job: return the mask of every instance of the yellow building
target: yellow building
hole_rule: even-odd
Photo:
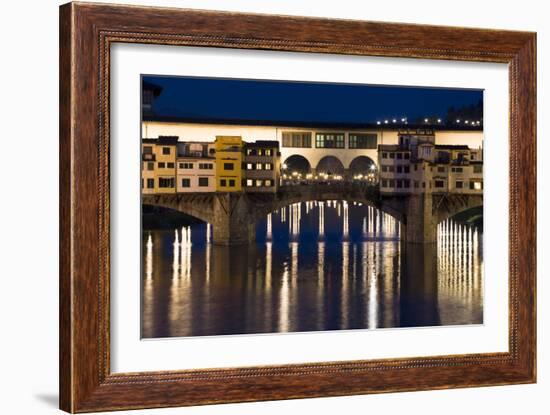
[[[243,153],[243,142],[241,136],[216,136],[215,146],[216,174],[216,191],[221,192],[237,192],[242,191],[242,185],[243,175],[242,171]]]
[[[178,141],[178,137],[172,136],[161,136],[157,139],[142,139],[142,191],[144,194],[165,193],[176,193],[176,155],[177,157],[176,145]]]

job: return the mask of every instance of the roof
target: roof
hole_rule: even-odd
[[[396,151],[400,150],[405,151],[411,151],[407,149],[403,149],[399,144],[379,144],[378,146],[378,150],[387,151]]]
[[[142,143],[147,144],[172,145],[176,145],[180,137],[176,136],[160,136],[157,138],[142,138]]]
[[[258,140],[254,142],[245,142],[244,145],[249,148],[251,147],[256,148],[279,148],[279,142],[275,140]]]
[[[469,150],[469,149],[468,145],[440,145],[436,144],[435,147],[437,149],[459,150]]]
[[[187,116],[165,116],[154,114],[142,114],[142,121],[174,123],[207,124],[254,126],[264,126],[283,127],[335,129],[348,130],[388,130],[392,131],[404,129],[432,129],[438,131],[483,131],[483,126],[468,126],[464,125],[456,126],[416,124],[377,124],[373,122],[330,122],[308,121],[286,120],[263,120],[241,119],[220,119],[202,118]]]

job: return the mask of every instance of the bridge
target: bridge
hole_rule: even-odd
[[[375,208],[390,215],[401,223],[401,238],[410,243],[435,243],[437,236],[437,224],[463,211],[483,205],[483,195],[477,195],[454,193],[429,193],[394,195],[382,195],[376,185],[343,181],[337,182],[304,183],[282,186],[274,193],[248,193],[244,192],[214,193],[185,193],[142,195],[142,201],[144,205],[158,206],[175,210],[186,214],[211,224],[213,229],[213,243],[223,245],[244,244],[255,240],[256,222],[270,213],[289,205],[300,202],[313,201],[344,200],[350,202],[358,202]]]

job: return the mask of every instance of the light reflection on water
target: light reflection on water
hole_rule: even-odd
[[[296,204],[275,212],[257,225],[257,243],[246,246],[224,247],[211,244],[211,225],[201,224],[170,230],[143,230],[142,334],[144,338],[283,332],[470,324],[482,323],[483,285],[482,234],[475,228],[451,221],[442,222],[438,227],[438,243],[425,246],[399,243],[399,222],[372,207],[352,203],[329,201]]]

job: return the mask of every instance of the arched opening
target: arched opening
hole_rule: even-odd
[[[342,179],[344,175],[345,171],[344,167],[341,161],[337,158],[333,156],[326,156],[321,159],[317,165],[316,170],[317,175],[325,179]]]
[[[363,182],[368,182],[375,183],[377,180],[377,169],[376,164],[370,157],[364,156],[358,156],[351,161],[348,172],[348,175],[350,179]]]
[[[307,177],[311,170],[311,166],[308,160],[304,157],[300,155],[292,155],[285,160],[281,166],[282,172],[282,178],[285,180],[298,180],[307,178]]]
[[[448,219],[454,221],[469,225],[483,230],[483,206],[477,206],[475,207],[469,208],[461,211],[449,217]]]
[[[189,214],[178,211],[178,210],[163,206],[148,204],[142,204],[142,228],[146,230],[157,229],[172,229],[176,227],[189,226],[206,223],[205,221]]]

